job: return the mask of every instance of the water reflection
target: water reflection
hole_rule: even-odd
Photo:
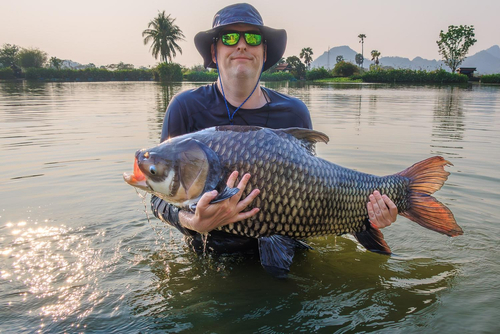
[[[157,123],[162,123],[165,112],[172,98],[177,92],[181,88],[178,86],[174,87],[174,84],[159,84],[157,92],[157,110],[158,116]]]
[[[150,254],[147,261],[156,278],[130,300],[134,314],[150,319],[151,330],[179,331],[189,329],[208,331],[244,331],[250,327],[262,332],[270,331],[287,332],[293,331],[316,332],[382,330],[395,323],[407,321],[411,324],[411,316],[416,313],[431,312],[439,302],[442,294],[449,289],[458,272],[452,264],[417,258],[390,258],[361,250],[354,241],[343,238],[313,238],[314,251],[298,253],[288,280],[275,280],[261,268],[258,258],[198,256],[190,252],[171,252],[167,249]]]
[[[465,129],[463,106],[463,98],[464,90],[459,87],[449,87],[447,88],[441,89],[437,95],[434,112],[434,122],[432,135],[436,144],[432,145],[436,150],[436,154],[450,153],[448,149],[462,148],[454,143],[463,141]]]
[[[156,83],[156,104],[155,111],[153,115],[148,121],[149,131],[150,135],[150,139],[155,142],[159,141],[161,134],[162,126],[166,110],[173,96],[187,88],[180,83],[174,83],[168,84]],[[192,88],[196,87],[194,84]]]

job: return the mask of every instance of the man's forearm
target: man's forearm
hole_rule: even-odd
[[[188,212],[182,211],[172,205],[157,197],[153,195],[151,199],[151,207],[153,212],[156,217],[174,227],[178,229],[182,234],[187,235],[192,235],[195,233],[186,227],[189,223],[189,216],[193,215]],[[184,223],[182,222],[180,216],[183,216]]]
[[[192,230],[191,224],[194,214],[187,211],[181,210],[179,210],[179,216],[178,214],[180,226],[181,225],[185,228]]]

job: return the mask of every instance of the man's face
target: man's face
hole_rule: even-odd
[[[264,42],[257,46],[251,46],[247,44],[243,35],[241,35],[237,44],[233,46],[227,46],[222,43],[221,39],[218,40],[217,45],[217,58],[219,69],[222,75],[226,77],[235,77],[243,79],[250,79],[254,80],[259,77],[265,57],[264,52]],[[257,28],[253,26],[245,24],[236,24],[225,27],[221,32],[258,32]],[[212,57],[214,62],[216,61],[214,51],[212,45]]]

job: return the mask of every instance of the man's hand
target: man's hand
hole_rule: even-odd
[[[260,193],[260,189],[254,189],[247,197],[240,201],[251,174],[245,174],[237,186],[241,190],[230,198],[219,203],[209,204],[217,195],[217,191],[208,192],[202,196],[197,204],[195,214],[184,214],[179,217],[182,225],[187,228],[202,233],[209,232],[214,229],[228,224],[244,220],[253,216],[259,212],[259,207],[246,212],[242,212]],[[228,179],[227,186],[233,188],[239,172],[234,171]]]
[[[374,193],[369,196],[370,201],[367,204],[368,213],[371,224],[374,228],[383,228],[389,226],[396,221],[398,210],[395,204],[385,195],[381,195],[379,191],[375,190]]]

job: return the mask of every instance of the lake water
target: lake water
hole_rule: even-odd
[[[389,85],[280,83],[267,86],[302,99],[310,109],[314,127],[330,136],[330,144],[318,144],[317,155],[343,166],[378,175],[394,174],[429,156],[440,155],[454,164],[447,184],[434,196],[451,209],[465,234],[454,239],[428,230],[402,217],[382,232],[395,255],[388,257],[366,251],[350,237],[323,237],[307,240],[314,250],[297,254],[287,280],[274,279],[263,270],[257,258],[198,256],[186,247],[179,232],[146,215],[141,197],[122,180],[122,172],[132,170],[135,150],[157,144],[165,109],[173,94],[199,84],[185,83],[166,86],[151,82],[61,83],[0,82],[0,333],[44,332],[127,333],[181,332],[185,333],[392,332],[396,333],[499,332],[500,291],[500,86],[393,86]]]

